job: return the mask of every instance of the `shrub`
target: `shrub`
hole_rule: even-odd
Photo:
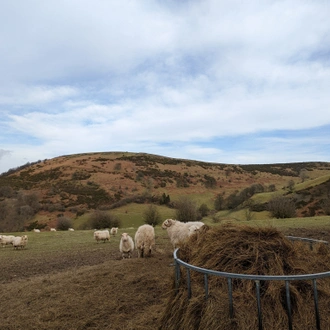
[[[330,215],[330,200],[324,200],[322,204],[322,208],[326,215]]]
[[[161,205],[165,205],[163,204],[168,205],[170,202],[170,196],[165,194],[164,192],[160,198],[159,202]]]
[[[70,218],[62,216],[61,216],[57,218],[57,222],[56,226],[57,230],[67,230],[72,227],[72,220]]]
[[[216,197],[215,201],[214,202],[214,207],[216,211],[219,211],[224,209],[224,199],[222,194],[218,194]]]
[[[204,177],[204,184],[206,188],[214,188],[216,187],[216,183],[217,183],[215,178],[209,175],[205,174]]]
[[[26,228],[26,230],[30,231],[34,229],[42,229],[46,227],[48,225],[46,224],[41,224],[37,221],[33,221],[33,222],[29,224]]]
[[[210,210],[209,211],[209,207],[204,203],[202,204],[201,204],[198,210],[202,218],[203,217],[204,217],[208,215]]]
[[[121,227],[121,223],[120,219],[116,216],[106,211],[103,211],[97,210],[90,214],[89,219],[89,223],[91,228],[97,229],[101,229],[115,227]]]
[[[268,205],[268,209],[272,216],[278,218],[291,218],[296,216],[296,210],[294,201],[290,198],[281,196],[280,197],[276,197],[269,201]]]
[[[14,191],[11,186],[1,186],[0,189],[0,197],[3,197],[10,198],[14,196]]]
[[[212,222],[215,223],[220,223],[221,219],[221,216],[216,214],[212,216]]]
[[[161,217],[159,212],[156,206],[152,204],[150,204],[145,211],[143,215],[144,221],[147,224],[154,226],[158,225],[161,221]]]
[[[175,203],[176,211],[176,219],[177,219],[183,222],[192,221],[196,221],[200,219],[197,208],[196,203],[192,200],[186,197],[182,197]]]

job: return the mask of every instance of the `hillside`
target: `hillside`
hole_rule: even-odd
[[[190,196],[198,205],[205,203],[210,209],[214,209],[214,201],[217,195],[221,194],[225,199],[236,195],[252,186],[257,187],[249,197],[258,193],[284,194],[294,197],[297,202],[298,215],[305,216],[324,214],[323,206],[325,200],[329,199],[330,183],[330,163],[318,162],[278,164],[246,165],[211,163],[165,157],[142,153],[114,152],[90,153],[63,156],[36,162],[9,171],[0,176],[0,207],[5,208],[3,203],[12,204],[18,197],[18,192],[25,194],[34,194],[38,200],[40,207],[34,215],[34,219],[43,214],[47,215],[44,219],[54,219],[59,212],[73,218],[78,217],[90,210],[99,209],[107,210],[134,203],[152,203],[159,204],[162,195],[169,196],[172,203],[182,196]],[[230,209],[242,208],[246,204],[236,205]],[[4,221],[5,215],[1,214],[0,221]]]

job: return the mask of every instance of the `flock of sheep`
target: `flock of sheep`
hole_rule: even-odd
[[[0,244],[3,248],[4,247],[7,245],[13,245],[14,247],[14,249],[22,249],[26,247],[28,240],[28,236],[26,235],[21,236],[5,235],[0,235]]]
[[[119,248],[122,258],[131,258],[135,248],[138,253],[138,258],[142,257],[151,256],[151,253],[155,246],[155,233],[154,228],[150,225],[146,224],[139,226],[133,239],[129,234],[125,232],[121,234]],[[174,249],[178,247],[191,235],[197,232],[204,224],[203,222],[193,221],[195,222],[183,222],[172,219],[166,219],[162,224],[162,228],[166,230],[172,245]],[[110,240],[110,235],[116,235],[119,228],[113,228],[110,230],[98,230],[94,232],[94,237],[97,242],[101,241],[105,242]]]
[[[132,257],[132,254],[135,248],[138,254],[138,258],[143,257],[151,256],[151,253],[155,246],[155,232],[153,226],[146,224],[139,226],[135,234],[134,239],[126,232],[122,233],[119,246],[119,250],[123,259]],[[203,222],[182,222],[178,220],[171,219],[167,219],[163,222],[161,227],[167,231],[171,243],[174,249],[178,247],[191,235],[197,232],[204,224]],[[15,249],[21,248],[22,249],[26,247],[28,240],[27,235],[20,236],[4,235],[0,235],[0,246],[13,245]],[[109,231],[108,229],[102,230],[94,230],[94,239],[98,242],[102,241],[105,242],[110,240],[110,235],[115,236],[118,232],[118,227],[114,227]],[[56,228],[51,228],[50,231],[56,231]],[[74,231],[74,228],[69,228],[68,231]],[[35,232],[40,232],[40,229],[34,229]]]
[[[135,234],[134,241],[132,237],[126,232],[122,233],[119,246],[119,250],[123,259],[126,258],[131,258],[134,250],[136,248],[138,252],[138,257],[150,256],[155,244],[155,233],[154,228],[150,225],[146,224],[139,227]],[[116,235],[118,231],[118,227],[113,227],[110,231],[106,229],[107,230],[98,230],[94,231],[94,237],[97,242],[101,241],[105,242],[110,240],[110,235]]]

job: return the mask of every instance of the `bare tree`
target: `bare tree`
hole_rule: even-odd
[[[290,198],[289,198],[281,196],[280,197],[276,197],[269,201],[268,205],[268,209],[272,215],[273,217],[280,218],[291,218],[296,216],[296,210],[294,201]]]
[[[143,215],[145,223],[150,225],[155,226],[160,223],[161,219],[160,213],[159,212],[156,206],[152,204],[150,204],[145,211]]]
[[[306,169],[301,169],[300,174],[299,172],[299,176],[301,180],[301,182],[304,182],[309,177]]]
[[[187,197],[182,197],[175,203],[176,211],[176,219],[177,219],[184,222],[191,221],[195,221],[199,220],[198,217],[198,212],[196,204],[193,200]]]

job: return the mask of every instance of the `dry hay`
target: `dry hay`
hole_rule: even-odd
[[[280,232],[274,228],[256,228],[230,224],[210,228],[192,236],[188,242],[180,249],[178,254],[179,258],[193,265],[209,269],[233,273],[261,275],[292,275],[324,272],[330,270],[330,255],[328,247],[323,244],[317,245],[311,250],[308,244],[300,242],[291,242]],[[182,268],[179,290],[175,293],[174,281],[163,317],[160,329],[175,330],[179,328],[187,330],[194,329],[243,329],[258,329],[258,317],[255,282],[251,280],[233,279],[233,289],[234,318],[229,318],[228,284],[226,279],[215,276],[209,276],[209,298],[205,301],[204,279],[202,274],[191,270],[192,295],[191,300],[187,298],[186,270]],[[288,329],[288,318],[286,306],[285,281],[261,281],[261,300],[263,329]],[[316,325],[312,281],[299,281],[290,282],[291,305],[293,329],[315,329]],[[321,328],[325,329],[330,323],[330,279],[317,280],[321,323]]]

